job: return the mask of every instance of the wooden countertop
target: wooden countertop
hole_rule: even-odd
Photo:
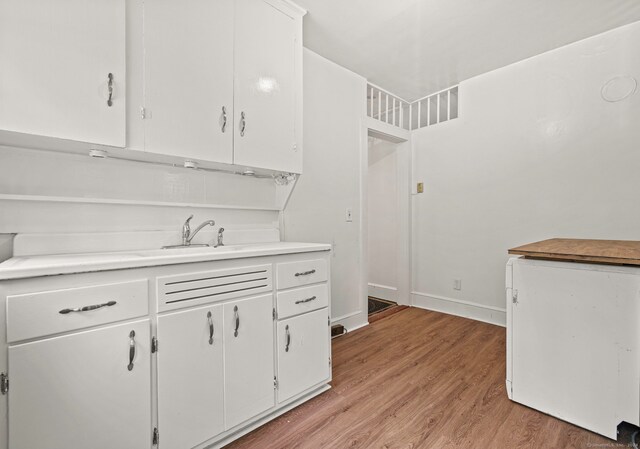
[[[513,248],[508,251],[509,254],[523,255],[527,257],[543,259],[612,264],[619,265],[640,265],[640,241],[610,240],[568,239],[554,238]]]

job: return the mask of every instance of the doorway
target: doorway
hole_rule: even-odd
[[[398,306],[410,304],[407,292],[408,258],[405,241],[408,234],[405,228],[408,224],[409,212],[405,204],[409,183],[405,160],[409,144],[405,141],[394,140],[378,133],[369,132],[368,140],[367,187],[367,217],[368,313],[370,322],[381,313],[385,316]]]

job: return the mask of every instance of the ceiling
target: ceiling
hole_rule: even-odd
[[[640,0],[338,0],[293,0],[308,11],[305,21],[304,36],[306,47],[327,58],[365,77],[371,82],[409,101],[420,98],[469,78],[593,35],[640,20]]]

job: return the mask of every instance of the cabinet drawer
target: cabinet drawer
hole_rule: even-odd
[[[309,260],[284,263],[277,264],[277,289],[283,289],[326,281],[327,279],[327,264],[325,260],[321,259]]]
[[[24,294],[7,297],[7,342],[12,342],[95,326],[148,315],[148,283],[146,279],[136,281]],[[60,313],[66,309],[77,309],[101,304],[101,307],[85,311],[73,311]]]
[[[328,285],[326,283],[277,293],[277,302],[278,318],[281,319],[326,307],[328,306]]]

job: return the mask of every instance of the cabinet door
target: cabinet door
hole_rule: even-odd
[[[296,91],[295,53],[296,21],[262,0],[236,0],[235,59],[235,117],[234,164],[296,172],[301,172],[301,152],[296,150],[299,144],[295,140],[295,97]]]
[[[640,309],[637,299],[640,288],[640,277],[629,273],[615,273],[595,264],[591,270],[572,263],[517,260],[513,267],[513,288],[518,291],[517,302],[512,304],[512,400],[615,439],[617,426],[620,421],[638,422],[638,332],[637,319]]]
[[[0,129],[24,133],[123,147],[125,143],[125,0],[65,0],[64,5],[47,0],[0,0]],[[109,73],[113,90],[109,106]]]
[[[275,402],[274,385],[273,321],[272,317],[273,299],[271,294],[232,302],[224,304],[225,363],[225,417],[226,429],[229,429],[274,406]]]
[[[152,152],[226,163],[232,163],[233,115],[233,16],[234,0],[154,0],[145,2],[144,28],[145,54],[145,150]]]
[[[278,387],[278,401],[282,402],[293,397],[311,387],[329,378],[329,339],[328,312],[326,308],[278,322],[277,327]]]
[[[103,449],[124,448],[142,448],[150,446],[151,423],[149,320],[131,322],[9,347],[10,390],[9,395],[9,446],[13,449],[58,449],[81,448]],[[130,353],[134,353],[133,364],[129,365]]]
[[[192,448],[224,431],[224,389],[222,305],[205,307],[173,313],[158,317],[158,338],[159,342],[158,361],[158,427],[162,437],[162,446],[168,448]]]

